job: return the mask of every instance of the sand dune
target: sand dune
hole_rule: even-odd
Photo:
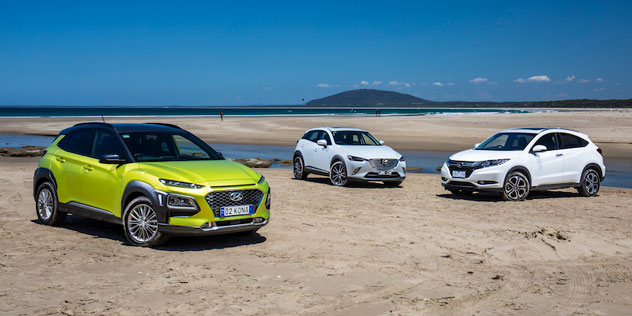
[[[75,314],[145,315],[168,314],[261,315],[628,315],[632,307],[632,217],[630,209],[632,190],[604,188],[596,198],[581,198],[572,190],[542,193],[520,203],[502,202],[493,197],[476,195],[471,199],[458,199],[442,190],[436,175],[410,174],[402,188],[384,188],[378,184],[339,188],[330,186],[324,179],[314,178],[308,181],[291,180],[289,170],[260,169],[274,188],[272,222],[252,237],[218,236],[206,238],[176,238],[160,249],[145,249],[126,246],[120,226],[70,216],[62,227],[48,227],[36,223],[31,183],[35,160],[1,158],[0,177],[5,187],[0,192],[0,250],[0,315]]]

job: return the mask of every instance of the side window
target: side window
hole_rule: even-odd
[[[310,141],[315,142],[319,139],[319,135],[320,131],[311,131],[306,134],[307,138],[306,139]]]
[[[332,144],[331,139],[329,135],[326,131],[319,131],[319,135],[318,140],[322,139],[326,140],[328,146]]]
[[[106,131],[101,130],[97,130],[93,148],[91,156],[98,159],[105,155],[114,154],[118,155],[124,159],[124,152],[117,138],[113,134]]]
[[[555,133],[549,133],[539,138],[538,141],[532,146],[542,145],[546,146],[547,150],[549,151],[558,149],[557,139],[555,135]]]
[[[173,135],[173,139],[179,151],[180,157],[184,156],[189,158],[196,157],[206,159],[210,158],[208,154],[205,152],[198,146],[189,140],[182,136],[178,135]],[[166,148],[166,144],[165,145]]]
[[[573,135],[565,133],[559,133],[561,140],[561,144],[563,149],[567,149],[585,147],[588,143],[587,141],[583,139]]]
[[[64,150],[69,152],[86,156],[90,156],[92,152],[92,149],[95,132],[94,130],[86,129],[81,129],[72,132],[64,137],[57,145]]]

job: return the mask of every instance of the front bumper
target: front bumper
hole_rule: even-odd
[[[347,173],[347,179],[354,181],[403,181],[406,177],[406,161],[398,161],[397,165],[394,168],[386,170],[380,170],[374,167],[367,161],[350,161],[346,161]]]
[[[500,192],[503,190],[504,181],[508,170],[507,166],[503,165],[472,170],[471,174],[464,178],[453,178],[447,164],[444,163],[441,169],[441,182],[444,189],[449,190],[483,191]]]
[[[255,231],[268,224],[269,219],[265,219],[263,222],[255,223],[253,218],[253,221],[249,223],[241,223],[232,225],[214,226],[205,228],[201,227],[183,226],[159,223],[159,231],[169,235],[192,236],[200,236],[224,234],[243,232],[251,231]]]

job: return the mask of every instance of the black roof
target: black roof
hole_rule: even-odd
[[[145,131],[181,131],[182,129],[176,125],[160,123],[147,123],[143,124],[137,123],[114,123],[114,124],[98,122],[89,122],[85,123],[81,123],[77,124],[72,127],[63,130],[60,134],[65,134],[74,130],[87,127],[112,129],[113,130],[120,133],[136,132]]]

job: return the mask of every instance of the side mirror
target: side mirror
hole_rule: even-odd
[[[317,141],[317,144],[320,146],[326,147],[327,145],[327,141],[323,139],[321,139]]]
[[[473,148],[476,149],[480,144],[481,143],[476,143]]]
[[[379,144],[382,145],[386,144],[385,143],[383,140],[379,140]]]
[[[120,164],[125,163],[128,161],[126,159],[122,158],[117,154],[105,154],[107,155],[103,155],[99,160],[100,163],[107,164]]]
[[[548,150],[546,146],[542,145],[537,145],[533,147],[532,152],[536,153],[540,152],[544,152]]]

